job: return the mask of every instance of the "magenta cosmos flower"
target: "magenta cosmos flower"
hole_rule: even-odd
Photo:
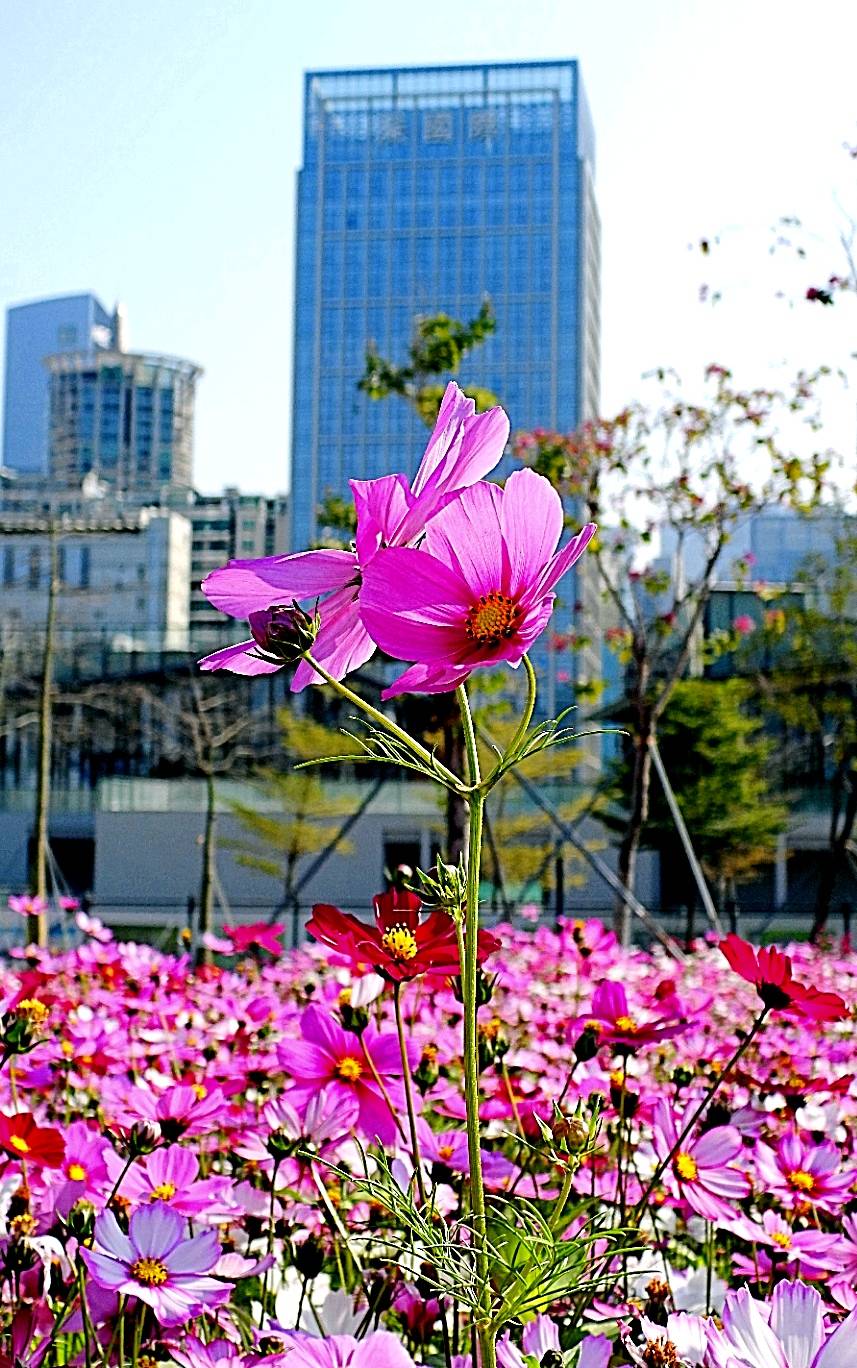
[[[397,1131],[397,1122],[405,1103],[402,1082],[402,1061],[396,1033],[379,1033],[369,1026],[360,1037],[344,1030],[332,1017],[313,1005],[304,1010],[301,1020],[302,1040],[282,1040],[277,1047],[279,1062],[295,1081],[288,1096],[298,1108],[325,1087],[331,1101],[355,1099],[359,1108],[357,1125],[368,1139],[379,1138],[383,1144],[394,1143]]]
[[[380,550],[365,567],[360,606],[365,627],[380,647],[395,658],[416,662],[383,695],[386,699],[407,691],[434,693],[455,689],[474,669],[506,662],[516,666],[546,626],[554,606],[554,587],[581,555],[597,529],[590,523],[558,553],[557,549],[563,526],[562,503],[547,479],[527,469],[511,474],[504,488],[483,481],[471,487],[430,522],[422,549],[394,548]]]
[[[203,670],[223,669],[251,676],[280,670],[284,663],[265,657],[268,633],[276,630],[277,620],[269,610],[320,596],[320,629],[313,646],[313,655],[334,677],[341,678],[370,659],[376,647],[358,611],[362,572],[381,546],[405,547],[422,535],[428,522],[467,487],[480,480],[496,466],[508,441],[509,419],[500,407],[476,415],[474,403],[452,382],[447,386],[432,435],[412,485],[400,474],[351,483],[357,515],[355,550],[319,550],[252,560],[235,560],[206,577],[202,589],[213,605],[229,615],[249,620],[251,638],[216,652],[199,662]],[[321,679],[305,660],[297,668],[291,687],[295,692]]]
[[[159,1323],[165,1327],[184,1323],[203,1309],[215,1307],[228,1300],[231,1289],[208,1275],[221,1255],[216,1233],[209,1231],[189,1239],[184,1238],[186,1223],[182,1216],[160,1201],[134,1211],[131,1217],[128,1236],[123,1233],[112,1213],[108,1211],[97,1218],[95,1225],[95,1247],[92,1251],[81,1248],[80,1253],[94,1282],[99,1286],[119,1294],[134,1296],[151,1307]]]
[[[857,1171],[852,1167],[840,1172],[841,1154],[837,1146],[830,1142],[817,1143],[805,1140],[794,1131],[781,1136],[775,1151],[763,1141],[757,1141],[755,1153],[758,1176],[765,1191],[778,1199],[788,1209],[812,1205],[835,1215],[848,1201],[857,1176]]]
[[[733,1166],[733,1161],[743,1152],[742,1134],[733,1126],[716,1127],[695,1140],[689,1136],[677,1150],[679,1134],[675,1116],[668,1101],[660,1098],[655,1105],[653,1116],[653,1143],[658,1160],[662,1162],[672,1155],[671,1162],[664,1175],[666,1185],[699,1216],[714,1223],[734,1219],[737,1202],[750,1193],[748,1177]]]

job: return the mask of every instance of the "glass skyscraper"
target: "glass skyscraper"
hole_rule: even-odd
[[[144,353],[131,353],[114,349],[107,351],[60,353],[45,359],[50,376],[49,470],[52,481],[60,486],[79,485],[90,472],[107,485],[123,492],[154,493],[165,487],[189,488],[192,483],[194,394],[200,368],[187,360]]]
[[[566,62],[308,73],[305,79],[304,158],[298,181],[298,205],[291,504],[292,550],[311,545],[318,533],[318,504],[328,493],[347,494],[349,477],[368,478],[416,467],[427,433],[403,399],[373,401],[357,390],[368,340],[396,363],[404,360],[417,315],[441,312],[469,320],[487,295],[497,318],[496,334],[468,356],[458,380],[492,389],[509,413],[514,430],[542,426],[568,430],[597,411],[599,386],[599,223],[594,194],[594,136],[577,62]],[[564,684],[558,667],[551,682]],[[583,593],[566,587],[566,598]]]
[[[92,293],[82,293],[35,301],[13,307],[7,310],[2,465],[21,475],[43,475],[48,469],[49,378],[43,361],[49,354],[81,350],[94,351],[114,344],[114,318]]]

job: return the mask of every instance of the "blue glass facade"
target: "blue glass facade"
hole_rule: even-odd
[[[369,339],[383,355],[403,360],[417,314],[443,311],[461,318],[473,317],[487,294],[497,317],[497,333],[469,357],[458,380],[493,389],[509,412],[514,430],[544,425],[568,430],[597,410],[599,381],[599,226],[593,188],[595,140],[576,61],[351,72],[309,72],[305,79],[304,162],[298,178],[294,402],[291,493],[293,550],[312,544],[317,534],[317,506],[327,493],[347,493],[349,477],[370,478],[415,467],[426,439],[425,430],[403,400],[372,401],[357,390]]]
[[[43,361],[50,354],[84,350],[89,351],[111,346],[113,341],[113,318],[94,295],[86,293],[42,300],[14,307],[7,311],[3,424],[2,465],[22,474],[45,474],[48,468],[49,436],[49,377]]]

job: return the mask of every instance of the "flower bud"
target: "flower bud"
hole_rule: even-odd
[[[147,1122],[135,1122],[125,1138],[123,1147],[128,1157],[138,1158],[150,1154],[158,1147],[161,1138],[155,1126]]]
[[[573,1050],[575,1059],[580,1062],[586,1062],[594,1058],[598,1051],[599,1045],[599,1031],[596,1023],[587,1023],[574,1045]]]
[[[301,609],[295,600],[291,606],[277,605],[251,613],[248,620],[251,634],[258,647],[261,658],[280,664],[290,664],[300,660],[311,648],[319,631],[320,619],[318,612],[311,616]]]
[[[293,1154],[299,1142],[283,1130],[276,1130],[270,1134],[266,1142],[266,1148],[276,1164]]]
[[[310,1235],[304,1240],[294,1246],[294,1264],[298,1271],[304,1278],[311,1280],[318,1276],[323,1269],[325,1258],[324,1249],[320,1241]]]
[[[437,1047],[433,1045],[426,1045],[423,1049],[420,1060],[414,1075],[414,1080],[420,1092],[424,1096],[437,1080],[439,1075],[439,1071],[437,1063]]]
[[[93,1233],[95,1217],[95,1209],[92,1203],[80,1198],[71,1208],[66,1219],[66,1224],[69,1234],[77,1238],[80,1243],[87,1243]]]

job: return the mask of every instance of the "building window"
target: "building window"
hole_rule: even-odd
[[[450,143],[453,135],[453,117],[451,111],[436,111],[425,114],[423,120],[423,141],[427,143]]]
[[[86,546],[82,546],[80,552],[80,571],[79,588],[90,588],[90,548]]]
[[[39,547],[31,547],[29,550],[28,565],[28,588],[35,589],[39,588],[41,577],[41,556]]]
[[[3,564],[3,580],[4,586],[9,587],[14,586],[15,574],[15,551],[13,546],[6,546],[4,549]]]

